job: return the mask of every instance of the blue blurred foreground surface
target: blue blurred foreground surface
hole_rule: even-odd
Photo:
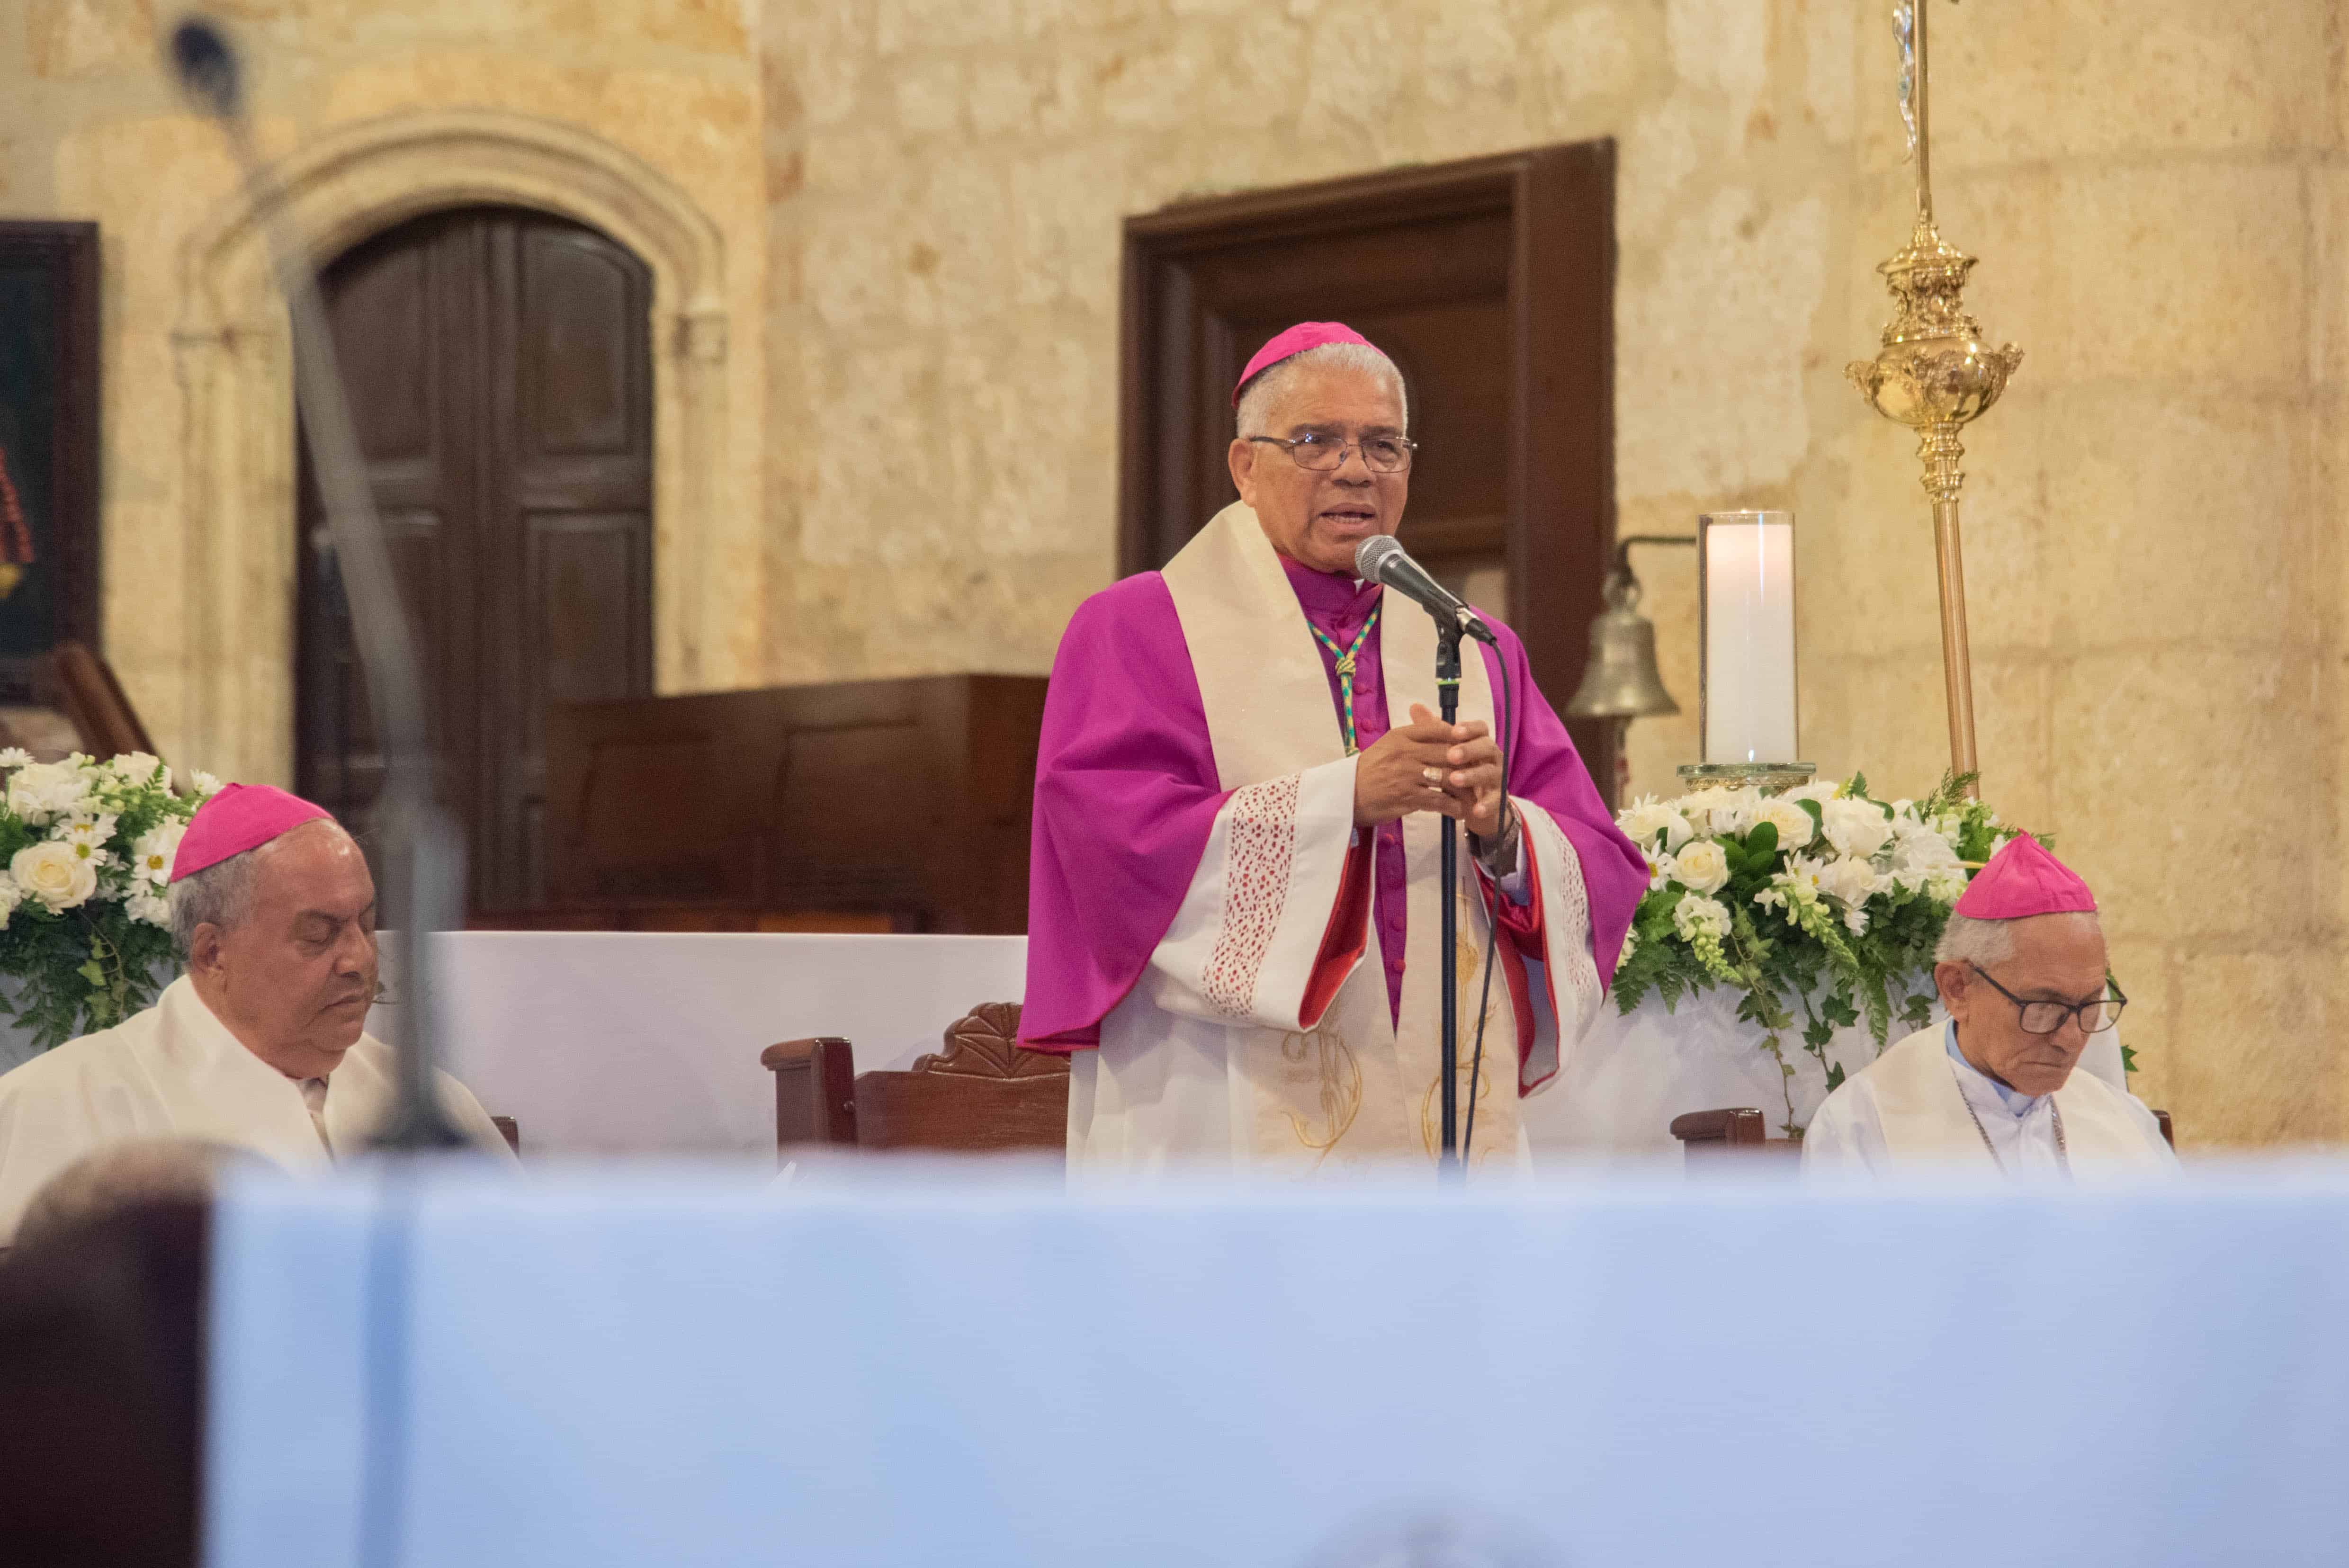
[[[1071,1198],[1053,1181],[938,1171],[767,1188],[726,1174],[590,1169],[507,1180],[458,1166],[396,1184],[363,1170],[320,1187],[248,1180],[225,1197],[216,1229],[207,1556],[212,1564],[988,1564],[1293,1568],[1418,1510],[1469,1520],[1543,1549],[1457,1559],[1569,1564],[2050,1564],[2343,1562],[2339,1491],[2349,1439],[2349,1172],[2327,1168],[2226,1176],[2142,1192],[1930,1188],[1850,1192],[1615,1181],[1445,1195],[1417,1184],[1341,1191],[1187,1184]]]

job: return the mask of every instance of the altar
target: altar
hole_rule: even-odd
[[[1019,1000],[1024,985],[1025,939],[1015,936],[473,932],[440,936],[447,1064],[492,1112],[519,1119],[525,1154],[684,1154],[773,1158],[773,1089],[759,1052],[781,1039],[823,1035],[850,1038],[860,1071],[907,1069],[920,1054],[939,1049],[945,1027],[980,1002]],[[1584,1040],[1564,1051],[1558,1078],[1526,1105],[1527,1134],[1538,1161],[1674,1154],[1670,1120],[1686,1111],[1754,1106],[1777,1129],[1790,1096],[1800,1125],[1826,1095],[1823,1067],[1792,1045],[1796,1077],[1785,1084],[1725,995],[1713,994],[1667,1008],[1653,999],[1624,1016],[1609,1001]],[[1826,1054],[1851,1072],[1873,1058],[1875,1044],[1863,1027],[1841,1029]],[[2082,1066],[2116,1085],[2122,1081],[2118,1034],[2096,1037]],[[396,938],[387,938],[385,966],[391,996],[399,995]],[[370,1026],[380,1035],[391,1026],[388,1008],[379,1007]]]

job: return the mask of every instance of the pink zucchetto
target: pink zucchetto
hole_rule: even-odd
[[[1290,326],[1265,344],[1248,361],[1233,392],[1233,407],[1237,407],[1243,387],[1262,370],[1310,349],[1330,344],[1355,344],[1371,346],[1368,340],[1344,324],[1332,322],[1308,322]]]
[[[227,784],[197,810],[178,846],[170,879],[174,882],[271,841],[310,820],[333,819],[326,810],[274,787]]]
[[[1954,913],[1976,920],[2008,921],[2059,913],[2096,913],[2098,906],[2087,884],[2058,861],[2028,832],[2015,836],[1992,856],[1952,908]]]

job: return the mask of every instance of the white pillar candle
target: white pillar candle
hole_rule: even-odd
[[[1789,763],[1798,760],[1793,514],[1775,511],[1736,511],[1700,516],[1702,757],[1705,763]]]

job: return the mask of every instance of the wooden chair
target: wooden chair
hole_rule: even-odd
[[[982,1004],[945,1030],[945,1051],[921,1056],[910,1070],[854,1073],[852,1042],[833,1036],[798,1039],[770,1047],[761,1060],[775,1075],[778,1148],[784,1152],[810,1145],[849,1146],[865,1150],[925,1150],[970,1152],[1065,1149],[1069,1069],[1066,1057],[1027,1049],[1017,1044],[1020,1007],[1015,1003]]]
[[[1685,1161],[1692,1166],[1728,1155],[1743,1157],[1757,1156],[1780,1161],[1800,1156],[1799,1140],[1769,1138],[1763,1111],[1750,1107],[1689,1112],[1672,1119],[1671,1133],[1682,1143]]]

